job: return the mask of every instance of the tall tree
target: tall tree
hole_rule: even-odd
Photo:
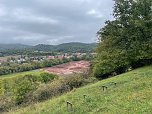
[[[95,61],[94,67],[93,71],[96,76],[102,77],[106,74],[108,74],[114,72],[120,73],[125,71],[127,66],[132,65],[133,67],[137,67],[137,62],[139,65],[144,64],[145,60],[148,60],[148,62],[151,62],[152,58],[152,27],[152,1],[150,0],[115,0],[114,8],[114,12],[113,15],[115,19],[114,21],[108,21],[106,22],[106,26],[98,31],[97,34],[99,41],[97,52],[98,53],[97,58]]]

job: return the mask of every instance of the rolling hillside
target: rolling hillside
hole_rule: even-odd
[[[0,51],[13,50],[19,50],[27,48],[30,48],[32,46],[20,44],[0,44]]]
[[[38,51],[45,51],[43,52],[51,51],[66,52],[88,52],[93,51],[96,47],[96,43],[89,43],[91,44],[83,43],[76,42],[72,42],[70,43],[65,43],[57,45],[53,45],[39,44],[34,46],[30,46],[21,44],[0,44],[0,51],[12,51],[17,50],[15,51],[19,50]]]
[[[44,71],[39,69],[36,70],[28,71],[16,73],[9,74],[0,76],[0,81],[3,79],[11,79],[15,77],[21,77],[27,75],[40,75],[40,73],[44,73]]]
[[[45,102],[36,104],[25,108],[20,109],[14,112],[10,111],[10,113],[8,114],[151,114],[152,110],[152,66],[148,66],[146,67],[140,68],[108,79],[80,88],[74,90],[62,96],[51,99]],[[69,106],[67,110],[67,107],[67,101],[71,103],[73,107],[71,109]],[[102,86],[106,86],[107,90],[103,91],[103,90]]]
[[[40,44],[33,47],[32,48],[33,50],[46,51],[52,51],[67,52],[88,52],[94,50],[96,46],[96,43],[93,43],[89,44],[76,42],[73,42],[69,43],[65,43],[57,45],[48,45]]]

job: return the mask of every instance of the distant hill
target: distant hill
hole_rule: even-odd
[[[0,44],[0,51],[13,50],[19,50],[27,48],[30,48],[32,46],[21,44]]]
[[[65,43],[57,45],[53,45],[39,44],[35,46],[31,46],[19,44],[0,44],[0,51],[15,50],[23,50],[25,49],[31,51],[29,50],[34,51],[50,51],[65,52],[89,52],[94,50],[96,46],[96,43],[89,43],[91,44],[83,43],[76,42],[73,42],[69,43]]]
[[[53,45],[39,44],[37,45],[32,47],[31,49],[35,51],[53,51],[55,48],[55,46]]]
[[[60,51],[67,52],[65,51],[70,51],[75,52],[73,51],[82,52],[86,52],[94,50],[96,46],[96,43],[90,43],[90,44],[75,42],[71,42],[73,43],[66,43],[58,45],[57,50]]]
[[[96,45],[96,43],[89,43],[91,44],[83,43],[76,42],[72,42],[70,43],[65,43],[57,45],[48,45],[40,44],[33,47],[32,49],[40,51],[52,51],[67,52],[86,52],[93,51],[95,49]]]

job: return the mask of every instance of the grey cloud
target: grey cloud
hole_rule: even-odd
[[[78,42],[92,42],[96,41],[96,32],[100,29],[98,28],[103,27],[105,21],[109,19],[112,19],[112,8],[113,4],[112,0],[24,0],[1,0],[0,3],[0,43],[17,43],[32,44],[34,45],[39,43],[56,44],[67,42],[75,41]]]

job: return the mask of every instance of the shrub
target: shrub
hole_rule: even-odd
[[[83,79],[82,75],[76,74],[74,75],[72,75],[67,77],[61,78],[50,83],[44,84],[43,84],[34,92],[33,93],[32,97],[30,94],[25,98],[28,99],[33,99],[33,102],[37,102],[46,100],[55,96],[58,96],[71,90],[74,88],[77,88],[85,84],[86,84],[87,80],[85,83],[84,77]],[[31,98],[29,97],[30,95],[31,97]]]
[[[1,96],[0,99],[0,113],[5,111],[9,111],[10,108],[16,105],[15,104],[13,101],[11,101],[13,100],[5,96]]]
[[[81,86],[82,86],[82,85],[84,81],[84,79],[81,75],[77,74],[73,74],[75,75],[72,75],[68,77],[67,76],[64,80],[66,84],[67,85],[71,88],[69,89],[77,88]]]
[[[38,87],[38,83],[37,83],[35,78],[31,75],[27,75],[21,78],[18,78],[16,81],[15,89],[14,94],[15,99],[16,103],[17,105],[18,103],[18,105],[23,103],[24,100],[26,95],[31,91],[37,90],[35,89]]]
[[[31,75],[27,75],[23,76],[13,79],[12,87],[10,88],[9,86],[11,85],[7,85],[8,79],[7,82],[2,82],[2,85],[5,85],[5,87],[6,88],[2,87],[3,94],[4,92],[3,97],[0,97],[0,111],[6,111],[16,106],[26,106],[29,104],[40,102],[51,98],[57,96],[62,95],[62,94],[70,91],[75,88],[77,88],[91,82],[91,81],[95,79],[88,79],[90,78],[86,77],[86,73],[82,75],[83,74],[75,74],[65,77],[61,77],[56,80],[52,81],[50,81],[57,77],[56,76],[56,75],[45,73],[44,73],[39,76]],[[6,93],[3,89],[7,89]],[[7,94],[10,92],[11,92],[11,94]]]
[[[52,80],[56,77],[54,74],[46,73],[41,73],[40,75],[42,79],[43,82],[46,83],[47,83]]]

